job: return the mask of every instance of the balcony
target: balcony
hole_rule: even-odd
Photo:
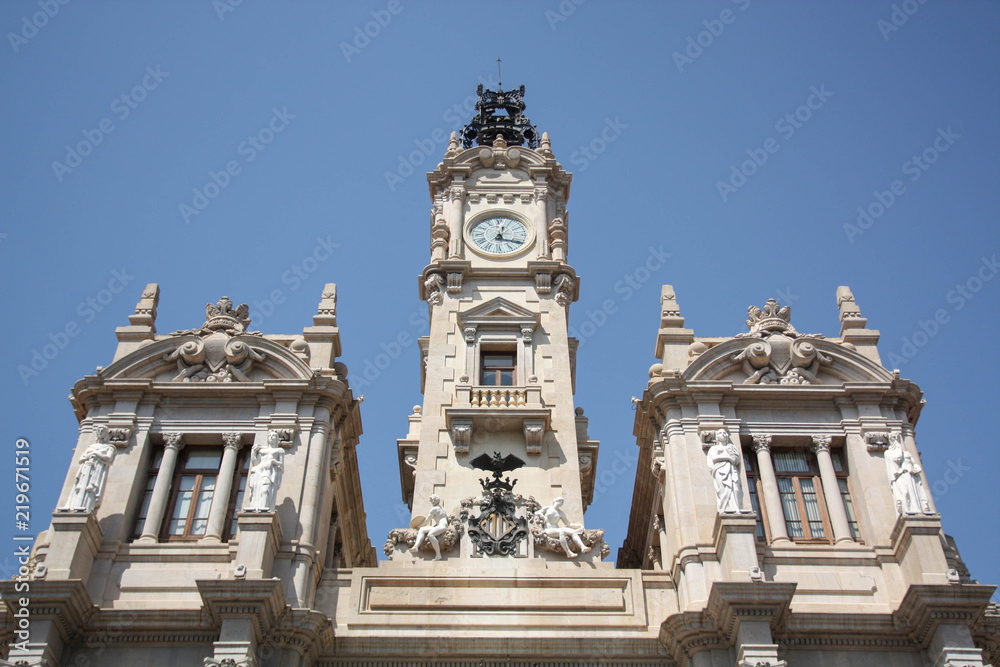
[[[473,407],[492,408],[499,408],[526,407],[530,404],[541,407],[541,386],[534,385],[529,387],[506,387],[488,386],[482,387],[458,386],[458,405],[469,405]]]
[[[551,408],[544,406],[541,396],[541,385],[524,386],[482,386],[460,385],[456,388],[456,399],[453,405],[445,408],[447,426],[451,433],[456,454],[468,454],[473,432],[478,429],[484,429],[489,432],[520,430],[524,432],[527,454],[539,455],[544,434],[551,424]]]

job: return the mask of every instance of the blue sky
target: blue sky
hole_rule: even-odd
[[[76,421],[65,397],[75,380],[112,360],[115,327],[125,324],[146,282],[160,283],[159,332],[190,328],[202,323],[204,304],[224,294],[252,306],[255,329],[289,334],[309,325],[325,282],[337,282],[344,355],[364,402],[360,462],[371,540],[379,547],[389,529],[401,524],[394,440],[405,435],[411,406],[420,402],[418,352],[412,344],[363,387],[360,374],[401,333],[420,336],[427,307],[418,299],[417,276],[429,258],[427,171],[442,158],[448,132],[469,120],[477,82],[496,86],[496,57],[503,58],[503,87],[526,84],[527,116],[551,137],[555,156],[573,173],[569,257],[583,280],[570,320],[581,333],[576,398],[591,419],[590,436],[601,441],[598,495],[586,518],[587,527],[605,527],[614,556],[624,537],[634,473],[616,474],[613,462],[636,460],[629,396],[641,394],[653,356],[661,283],[674,284],[686,323],[704,337],[743,332],[747,307],[773,297],[791,306],[798,331],[837,336],[836,287],[849,284],[870,326],[881,330],[882,360],[922,386],[927,401],[916,438],[947,533],[955,536],[975,579],[1000,584],[1000,534],[994,500],[1000,452],[986,418],[997,410],[995,337],[1000,323],[998,146],[1000,5],[986,2],[583,2],[485,3],[196,1],[107,3],[10,0],[0,4],[0,152],[0,264],[4,329],[0,469],[12,468],[15,438],[30,440],[35,462],[32,530],[45,529],[76,440]],[[52,340],[66,343],[34,376],[20,371]],[[654,250],[672,256],[643,283],[636,272]],[[597,327],[595,314],[609,298],[616,310]],[[327,260],[303,262],[319,248],[334,248]],[[13,488],[0,501],[13,516]],[[14,530],[10,521],[0,529],[5,544]],[[278,290],[282,304],[265,303]]]

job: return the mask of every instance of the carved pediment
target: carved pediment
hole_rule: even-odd
[[[682,374],[686,381],[729,381],[735,384],[773,384],[790,386],[836,384],[847,382],[892,382],[893,376],[889,371],[855,351],[833,341],[809,337],[792,337],[783,332],[772,332],[760,337],[735,338],[712,347],[697,358]]]
[[[539,318],[538,314],[524,307],[509,301],[501,297],[496,297],[459,314],[459,323],[463,326],[479,327],[492,325],[506,327],[518,327],[529,326],[533,328],[538,324]]]
[[[894,379],[890,372],[853,349],[815,334],[799,334],[791,324],[791,310],[789,306],[782,306],[774,299],[768,299],[763,308],[751,305],[748,309],[747,332],[738,334],[732,339],[699,352],[697,357],[683,373],[685,380],[724,381],[748,385],[781,385],[790,386],[836,384],[847,382],[890,382]],[[695,344],[705,348],[704,343]]]
[[[269,379],[311,379],[314,371],[295,353],[280,343],[260,337],[247,334],[231,336],[217,330],[206,337],[195,334],[173,335],[148,343],[105,368],[100,375],[106,378],[148,378],[158,382],[257,382]]]

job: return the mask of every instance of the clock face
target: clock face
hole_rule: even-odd
[[[523,248],[528,238],[528,230],[524,223],[512,218],[501,216],[491,216],[476,223],[469,231],[469,236],[476,247],[487,253],[502,255],[511,254]]]

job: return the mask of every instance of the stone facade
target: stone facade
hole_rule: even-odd
[[[617,564],[662,572],[670,578],[674,606],[663,621],[660,638],[676,663],[687,665],[997,665],[997,609],[988,602],[995,588],[972,581],[952,540],[944,534],[919,463],[914,430],[924,402],[917,385],[882,367],[877,347],[880,332],[869,329],[848,287],[836,290],[842,331],[837,339],[796,332],[789,309],[774,302],[748,308],[747,332],[730,337],[701,338],[685,327],[672,285],[662,287],[661,323],[647,388],[637,403],[635,427],[640,453],[628,534]]]
[[[25,667],[176,665],[227,667],[574,665],[981,667],[1000,664],[1000,612],[988,603],[994,587],[972,582],[928,495],[914,438],[922,402],[918,387],[881,366],[876,342],[847,287],[837,292],[843,331],[834,340],[795,331],[789,310],[773,302],[750,308],[746,334],[698,339],[684,324],[673,288],[664,285],[655,363],[635,411],[640,458],[627,537],[614,565],[600,527],[584,527],[584,512],[592,499],[599,447],[574,399],[576,342],[568,333],[568,310],[578,297],[581,279],[567,261],[569,175],[556,160],[549,141],[523,115],[523,88],[513,91],[481,91],[477,118],[450,142],[443,160],[430,175],[430,260],[416,285],[430,312],[430,334],[420,340],[422,404],[415,406],[397,446],[401,491],[413,520],[388,534],[381,565],[367,535],[355,448],[361,434],[360,407],[342,361],[334,284],[325,286],[313,325],[290,337],[250,332],[246,309],[225,297],[207,307],[202,326],[165,335],[155,332],[159,287],[147,285],[110,364],[75,384],[72,399],[81,430],[51,527],[37,538],[26,575],[0,584],[0,645],[7,664]],[[31,622],[22,628],[22,595],[27,596]]]

